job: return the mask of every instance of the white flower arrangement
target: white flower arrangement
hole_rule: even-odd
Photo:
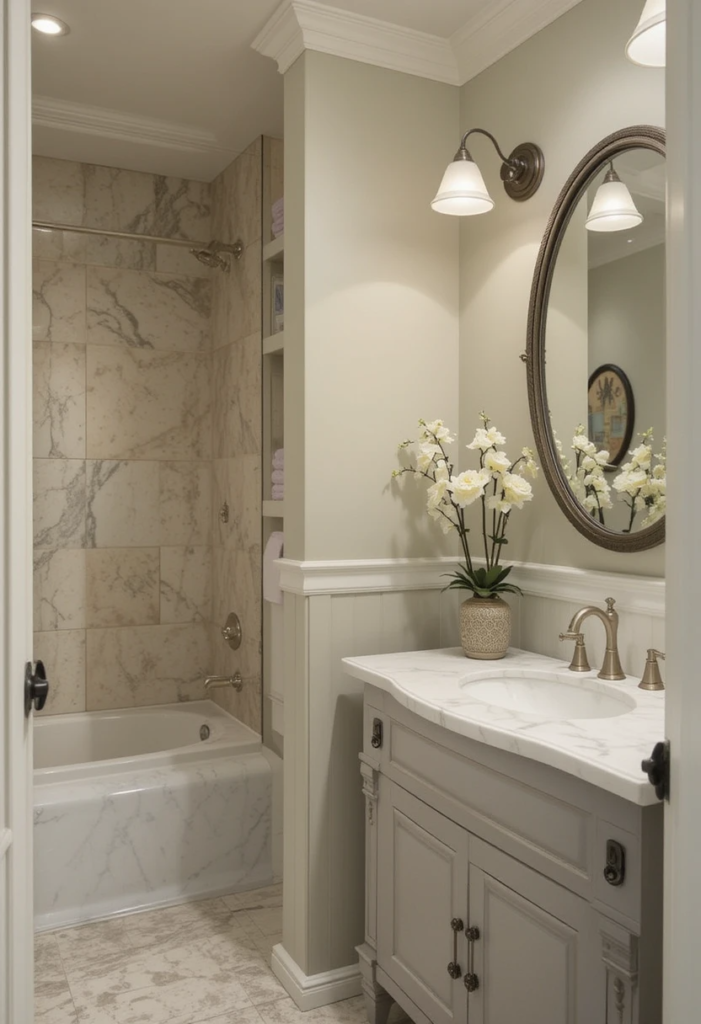
[[[609,463],[610,453],[605,450],[597,451],[596,445],[587,438],[583,426],[579,425],[573,438],[571,447],[575,453],[575,465],[569,478],[572,489],[584,508],[604,524],[604,510],[612,508],[611,488],[603,472]]]
[[[621,496],[630,509],[629,526],[622,532],[631,533],[637,513],[647,510],[647,514],[640,526],[645,527],[651,525],[660,519],[666,512],[666,441],[663,442],[662,451],[653,455],[653,433],[651,429],[641,435],[642,443],[630,452],[631,460],[623,465],[620,472],[613,482],[613,487]]]
[[[419,420],[419,435],[416,441],[406,440],[399,446],[402,451],[416,445],[414,465],[395,470],[392,475],[396,478],[410,472],[418,479],[428,479],[427,504],[428,514],[448,535],[454,528],[458,533],[466,563],[455,572],[448,588],[466,589],[481,598],[491,598],[502,592],[521,592],[516,586],[505,581],[512,568],[500,566],[501,549],[507,544],[506,531],[513,508],[522,509],[533,497],[532,485],[523,477],[526,472],[534,479],[539,471],[531,448],[523,448],[520,457],[513,462],[500,447],[507,440],[490,422],[484,412],[480,416],[482,423],[467,449],[479,452],[479,467],[456,474],[454,465],[449,459],[445,448],[456,440],[441,419],[430,422]],[[481,503],[482,535],[486,568],[474,568],[464,510],[478,501]]]
[[[604,510],[613,508],[612,492],[616,492],[630,509],[628,525],[622,532],[631,533],[637,514],[647,509],[647,514],[640,526],[647,527],[662,518],[666,512],[666,441],[658,455],[653,453],[654,442],[652,428],[640,435],[642,443],[628,453],[632,459],[623,465],[610,484],[604,474],[609,465],[610,453],[605,450],[598,451],[595,443],[589,440],[581,424],[576,430],[571,445],[574,456],[574,465],[565,455],[562,444],[555,435],[554,442],[563,470],[573,492],[583,507],[604,526],[605,524]]]

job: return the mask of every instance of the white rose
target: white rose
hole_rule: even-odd
[[[511,464],[509,457],[505,453],[491,449],[486,452],[484,460],[484,467],[497,476],[510,470]]]
[[[448,484],[447,480],[438,480],[428,488],[428,505],[429,509],[438,507],[442,502],[447,490]]]
[[[445,443],[452,443],[455,439],[450,433],[449,429],[445,427],[442,420],[439,419],[422,425],[422,435],[425,439],[430,441],[434,438]]]
[[[642,444],[630,452],[634,464],[643,469],[647,469],[650,465],[652,455],[652,451],[649,445]]]
[[[539,472],[539,468],[536,462],[531,458],[526,462],[525,466],[525,470],[533,479],[537,478]]]
[[[466,446],[468,449],[485,451],[500,444],[504,444],[506,439],[499,431],[492,427],[488,429],[478,428],[472,442]]]
[[[433,443],[424,442],[420,445],[416,461],[418,470],[422,472],[427,472],[434,460],[436,456],[442,454],[439,446]]]
[[[625,492],[634,497],[640,489],[644,486],[648,478],[644,470],[631,469],[622,472],[613,480],[613,487],[619,492]]]
[[[572,444],[572,448],[576,451],[582,451],[584,454],[592,456],[596,454],[596,447],[594,443],[590,441],[585,434],[578,434],[573,437]]]
[[[606,450],[598,451],[594,457],[597,463],[602,467],[608,464],[610,457],[610,452]]]
[[[585,509],[589,511],[596,511],[599,506],[596,497],[593,495],[588,495],[583,499],[582,504]]]
[[[588,455],[582,459],[581,464],[581,468],[590,473],[597,465],[596,459]]]
[[[483,495],[485,487],[491,478],[491,474],[485,470],[468,470],[452,478],[448,486],[456,503],[463,508],[471,504]]]
[[[502,477],[503,489],[503,496],[506,501],[518,508],[523,508],[524,502],[532,500],[533,494],[531,485],[522,477],[517,474],[507,473]]]
[[[659,464],[653,468],[652,474],[655,479],[661,479],[665,478],[666,474],[666,469],[664,465],[659,465]]]

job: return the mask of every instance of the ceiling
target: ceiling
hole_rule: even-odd
[[[278,7],[281,0],[36,0],[39,9],[66,21],[72,31],[65,37],[45,37],[33,31],[33,99],[34,151],[43,155],[210,181],[259,134],[283,136],[283,80],[274,61],[253,50],[250,45]],[[316,0],[321,7],[339,9],[447,40],[471,20],[502,15],[505,20],[516,19],[515,7],[551,7],[559,13],[576,0],[362,0]]]

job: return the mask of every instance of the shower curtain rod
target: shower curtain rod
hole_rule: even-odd
[[[170,245],[185,246],[189,248],[206,248],[210,243],[177,238],[169,238],[153,235],[124,232],[76,225],[54,223],[42,221],[33,221],[31,227],[46,230],[51,230],[94,235],[98,235],[128,240],[162,243]]]

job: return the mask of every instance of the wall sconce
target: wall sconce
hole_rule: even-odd
[[[473,133],[483,134],[490,139],[502,161],[501,178],[507,195],[517,201],[526,201],[536,192],[542,180],[544,171],[544,157],[540,148],[532,143],[524,143],[516,147],[508,158],[503,154],[493,135],[482,129],[476,128],[470,130],[463,135],[459,148],[452,162],[448,165],[436,195],[431,204],[432,208],[439,213],[460,216],[474,215],[488,212],[494,207],[494,202],[489,194],[480,171],[466,147],[466,140]]]
[[[666,0],[646,0],[642,14],[634,32],[627,44],[625,52],[630,61],[641,66],[658,67],[665,67],[666,61]]]
[[[600,232],[612,232],[630,229],[637,226],[643,221],[643,217],[636,207],[629,189],[620,179],[611,162],[609,170],[597,191],[585,224],[586,230]]]

